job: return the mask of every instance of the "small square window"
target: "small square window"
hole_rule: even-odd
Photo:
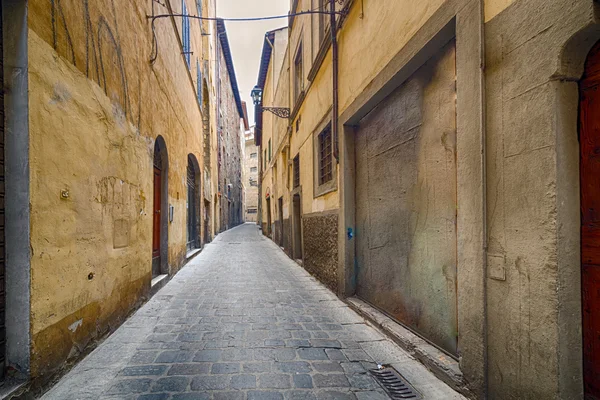
[[[257,153],[255,152],[250,154],[250,158],[257,158]]]
[[[250,172],[257,172],[257,167],[251,167],[250,170]]]

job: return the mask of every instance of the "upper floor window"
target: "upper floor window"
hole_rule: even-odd
[[[250,172],[257,172],[257,167],[251,167],[250,170]]]
[[[250,154],[250,158],[257,158],[257,153],[255,152]]]
[[[197,15],[200,17],[202,16],[202,0],[196,0]]]
[[[188,67],[190,67],[191,59],[190,33],[190,21],[188,12],[185,0],[182,0],[182,16],[183,14],[182,23],[182,35],[183,51]]]
[[[303,62],[302,51],[303,47],[301,42],[295,57],[294,64],[294,96],[296,100],[297,100],[304,89],[303,68]]]
[[[268,160],[271,161],[272,157],[272,150],[271,139],[269,139],[268,146]]]
[[[293,187],[294,189],[300,186],[300,164],[299,153],[293,160]]]
[[[197,66],[197,96],[198,102],[202,107],[202,74],[199,61],[197,58],[196,68]]]
[[[318,15],[319,19],[318,24],[318,35],[319,45],[322,43],[325,37],[325,33],[328,25],[329,19],[329,15],[323,13]],[[329,10],[329,0],[318,0],[319,11],[326,12]]]
[[[323,132],[320,133],[318,138],[319,174],[319,185],[325,184],[333,179],[332,140],[331,127],[332,126],[328,125]]]

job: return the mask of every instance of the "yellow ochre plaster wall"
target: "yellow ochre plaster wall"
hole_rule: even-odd
[[[488,22],[505,9],[512,4],[516,0],[485,0],[484,4],[485,22]]]
[[[29,4],[29,83],[31,198],[31,322],[32,347],[31,376],[35,377],[52,372],[96,338],[116,327],[149,292],[151,276],[153,195],[153,153],[155,140],[160,135],[165,139],[168,155],[168,203],[174,206],[173,222],[168,225],[168,270],[173,275],[184,263],[186,250],[186,171],[188,153],[194,154],[204,175],[201,113],[196,96],[196,64],[193,56],[189,72],[181,52],[181,21],[176,21],[177,32],[169,18],[157,19],[155,31],[158,43],[157,60],[151,65],[152,33],[146,15],[152,15],[152,0],[131,2],[67,0],[57,1],[31,0]],[[192,50],[198,55],[203,54],[199,25],[191,20]],[[180,12],[181,2],[172,2],[172,12]],[[187,9],[195,15],[195,2],[189,0]],[[168,11],[154,4],[156,14]]]

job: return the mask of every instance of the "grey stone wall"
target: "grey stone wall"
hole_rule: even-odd
[[[303,228],[304,258],[303,265],[306,270],[335,292],[337,292],[338,280],[338,276],[337,272],[338,266],[338,214],[336,209],[335,213],[321,213],[308,215],[304,215],[302,220]]]

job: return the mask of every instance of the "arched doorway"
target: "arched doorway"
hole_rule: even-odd
[[[580,178],[581,236],[582,310],[584,387],[586,399],[600,399],[600,41],[591,50],[586,61],[584,74],[580,82],[580,117],[579,122],[580,144]]]
[[[199,166],[196,157],[192,154],[188,154],[187,177],[187,186],[188,190],[187,197],[187,250],[190,251],[200,247],[200,208],[201,204],[200,200],[201,176]]]
[[[152,251],[152,277],[168,273],[168,196],[168,156],[165,140],[159,135],[155,142],[153,160],[153,218]]]

